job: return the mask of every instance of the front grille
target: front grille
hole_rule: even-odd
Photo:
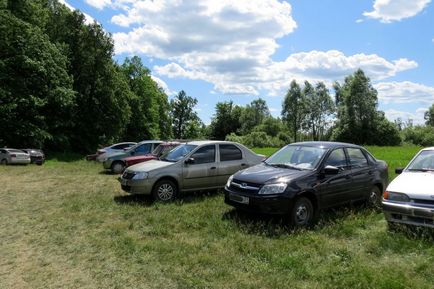
[[[122,176],[122,178],[127,179],[132,179],[135,175],[135,173],[131,172],[124,172]]]
[[[428,207],[434,206],[434,200],[418,199],[412,199],[412,201],[415,205],[430,206]]]
[[[260,189],[261,185],[253,183],[240,181],[241,180],[236,180],[234,179],[231,183],[230,188],[232,191],[237,192],[250,194],[254,194],[258,192]]]

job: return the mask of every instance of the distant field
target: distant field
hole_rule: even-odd
[[[313,230],[293,232],[279,219],[240,213],[225,205],[221,194],[191,194],[171,204],[156,204],[145,198],[128,196],[121,191],[115,176],[103,173],[100,165],[82,160],[74,160],[73,156],[60,156],[41,166],[0,166],[0,288],[364,288],[433,288],[434,247],[432,238],[422,235],[388,231],[382,214],[365,208],[349,207],[327,212]],[[387,160],[391,170],[398,166],[404,166],[419,148],[413,147],[368,147],[377,158]],[[269,154],[276,149],[257,149],[258,153]]]

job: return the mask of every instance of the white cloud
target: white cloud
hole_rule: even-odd
[[[425,120],[424,119],[424,110],[423,112],[419,109],[414,112],[400,111],[394,109],[390,109],[385,111],[385,115],[388,120],[393,121],[399,118],[403,121],[411,120],[413,124],[417,125],[420,124],[424,124]]]
[[[434,87],[431,87],[424,85],[407,81],[401,82],[385,82],[379,83],[374,86],[378,91],[378,95],[380,100],[386,103],[410,103],[419,102],[426,103],[430,105],[434,102]]]
[[[153,75],[151,75],[151,78],[157,83],[159,87],[163,89],[165,93],[169,96],[176,94],[177,93],[171,90],[170,90],[166,82],[159,78]]]
[[[85,17],[85,23],[89,25],[90,24],[94,23],[95,19],[86,13],[80,11]],[[67,0],[59,0],[60,3],[65,5],[68,9],[72,10],[76,10],[76,8],[75,8],[67,2],[65,1]]]
[[[272,95],[282,95],[293,78],[299,81],[325,81],[329,84],[336,80],[340,81],[360,67],[375,81],[394,76],[399,72],[417,67],[417,62],[406,59],[387,60],[375,54],[364,54],[346,55],[338,50],[301,52],[292,54],[284,61],[274,61],[272,57],[278,47],[278,39],[290,34],[296,29],[297,25],[292,16],[292,6],[285,1],[271,0],[236,1],[228,0],[215,1],[211,0],[197,1],[168,0],[154,1],[146,0],[136,1],[128,4],[128,0],[111,0],[113,6],[122,7],[120,13],[112,17],[112,22],[124,27],[130,27],[128,32],[114,33],[116,54],[144,54],[148,57],[167,60],[167,64],[152,67],[154,72],[161,76],[204,80],[214,85],[213,91],[229,94],[244,94],[257,95],[265,91]]]
[[[102,9],[106,7],[111,5],[111,0],[85,0],[85,2],[89,5],[101,10]]]
[[[364,12],[363,15],[370,18],[377,19],[384,23],[389,23],[395,21],[399,21],[406,18],[412,17],[416,15],[422,11],[432,0],[375,0],[373,8],[375,10],[368,12]]]

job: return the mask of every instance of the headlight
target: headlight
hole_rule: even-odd
[[[135,180],[145,179],[149,177],[147,176],[150,175],[146,172],[137,172],[133,177],[132,179]]]
[[[226,187],[230,187],[231,183],[233,179],[233,175],[231,175],[228,180],[226,184]]]
[[[410,199],[406,194],[393,192],[385,191],[383,195],[383,198],[386,200],[402,202],[409,202],[410,200]]]
[[[280,194],[284,192],[287,186],[287,184],[283,183],[275,183],[277,184],[273,184],[265,185],[260,189],[259,194]]]

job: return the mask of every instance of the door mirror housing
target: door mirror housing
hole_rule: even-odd
[[[195,162],[194,158],[189,158],[185,160],[185,164],[189,165],[187,164],[193,164]]]
[[[395,168],[395,173],[397,174],[401,174],[403,172],[404,168]]]
[[[325,168],[324,166],[323,172],[324,174],[329,175],[335,175],[339,173],[340,171],[341,170],[337,167],[329,165],[328,164]]]

